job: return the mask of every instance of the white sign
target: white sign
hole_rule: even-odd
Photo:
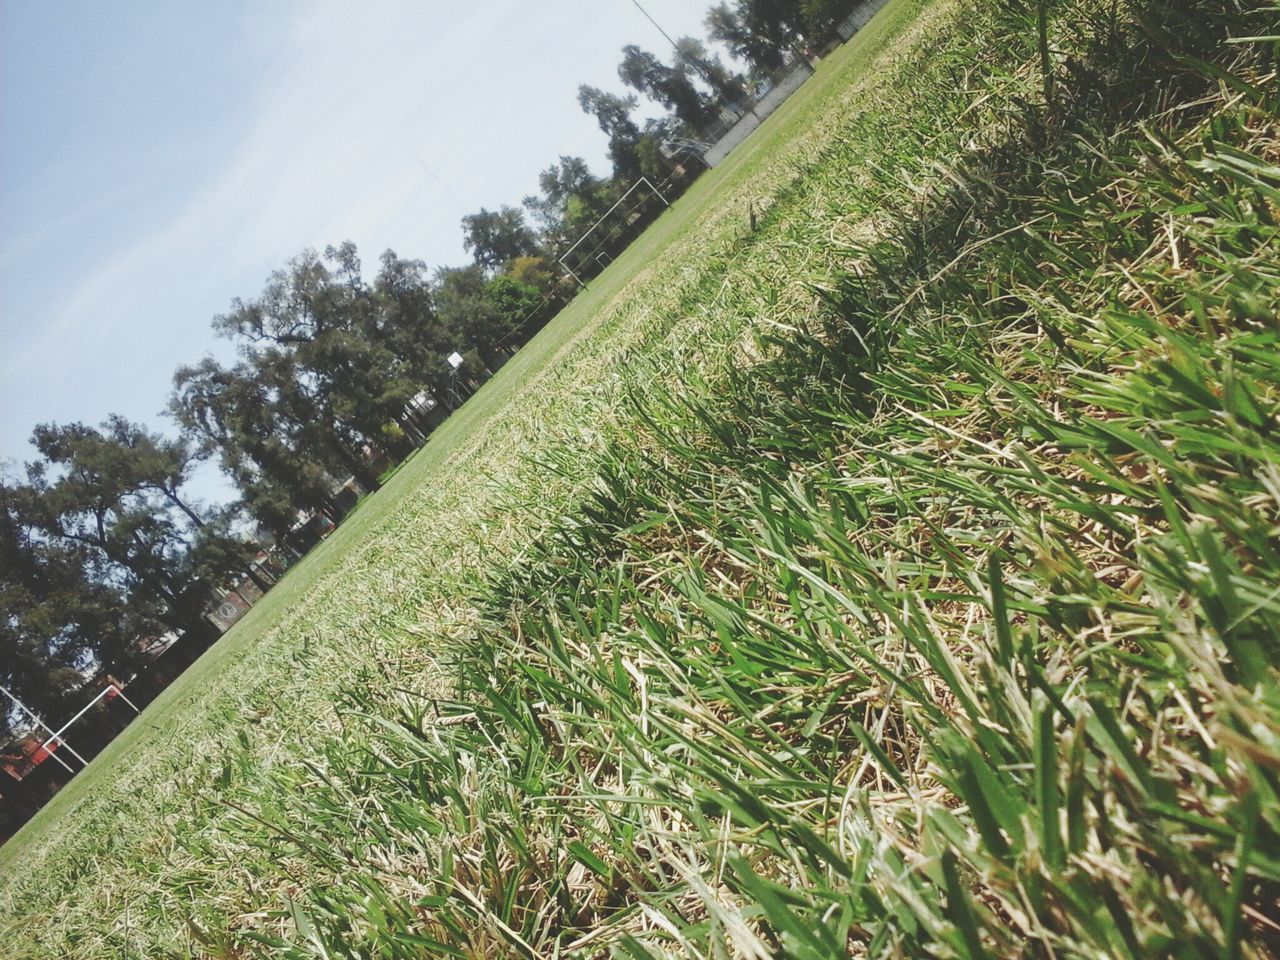
[[[454,352],[449,355],[447,359],[451,366],[456,370],[463,364],[464,358],[458,352]]]

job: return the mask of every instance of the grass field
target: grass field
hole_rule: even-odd
[[[905,22],[901,10],[843,50],[729,162],[706,175],[631,248],[434,434],[429,445],[283,581],[0,852],[0,938],[16,956],[63,956],[71,944],[83,956],[116,956],[149,941],[157,870],[173,848],[167,829],[192,834],[211,829],[219,811],[207,807],[185,822],[195,801],[230,779],[247,790],[267,764],[295,752],[333,721],[332,702],[365,668],[385,657],[408,657],[414,664],[415,682],[429,686],[437,680],[431,636],[471,617],[459,575],[532,539],[541,524],[569,501],[578,485],[571,480],[540,484],[536,503],[512,510],[494,503],[493,493],[521,458],[557,441],[581,444],[585,464],[598,448],[617,393],[619,357],[681,325],[669,312],[706,273],[705,256],[731,257],[747,224],[746,204],[762,204],[796,175],[806,149],[823,138],[812,124],[848,80]],[[175,943],[187,935],[178,905],[158,919]],[[660,290],[647,279],[659,270],[672,287]],[[630,300],[630,291],[642,291],[643,303]],[[233,752],[237,763],[229,772],[225,758]]]
[[[1262,4],[1065,0],[1050,4],[895,1],[737,154],[693,189],[318,550],[0,856],[5,949],[16,956],[545,957],[1271,957],[1280,955],[1280,694],[1280,439],[1276,9]]]

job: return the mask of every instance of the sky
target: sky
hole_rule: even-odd
[[[235,354],[232,345],[213,336],[209,322],[237,297],[256,297],[268,275],[302,250],[353,240],[370,275],[384,249],[437,266],[465,264],[460,221],[465,214],[513,203],[537,190],[537,174],[563,154],[583,155],[599,175],[607,173],[606,138],[575,102],[580,82],[623,93],[616,71],[623,45],[635,42],[667,58],[671,48],[631,0],[373,0],[186,3],[61,0],[56,3],[0,2],[0,470],[16,471],[35,454],[27,439],[36,423],[99,422],[113,411],[167,432],[173,427],[163,416],[174,369],[210,353],[226,361]],[[670,35],[701,35],[707,0],[642,0]],[[227,489],[205,475],[199,491],[217,500]]]

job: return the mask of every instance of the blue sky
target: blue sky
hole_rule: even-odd
[[[354,240],[369,270],[385,248],[438,266],[464,263],[459,218],[480,208],[513,203],[536,190],[537,173],[562,154],[580,154],[605,173],[605,138],[577,108],[576,87],[583,82],[622,91],[615,72],[623,44],[636,42],[666,57],[667,44],[629,0],[521,0],[310,2],[34,2],[0,3],[0,461],[14,467],[33,455],[27,439],[36,422],[99,422],[111,411],[169,430],[162,416],[174,368],[209,353],[229,358],[231,346],[214,338],[208,323],[236,297],[256,296],[268,274],[304,248]],[[643,0],[669,33],[702,35],[703,0]],[[201,488],[215,497],[222,488],[205,478]]]

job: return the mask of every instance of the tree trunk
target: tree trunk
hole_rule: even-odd
[[[166,497],[182,512],[187,516],[192,523],[197,529],[201,529],[206,526],[206,522],[174,492],[166,489],[164,492]]]
[[[406,412],[398,422],[413,442],[415,447],[421,447],[426,443],[427,437],[422,425],[415,412]]]
[[[317,510],[335,526],[339,523],[345,515],[333,498],[327,498],[323,505]]]
[[[377,491],[381,486],[379,475],[366,464],[362,464],[355,474],[357,481],[370,493]]]
[[[217,626],[201,614],[193,622],[189,621],[187,628],[183,633],[183,640],[199,645],[203,649],[208,649],[221,636],[221,632]]]

